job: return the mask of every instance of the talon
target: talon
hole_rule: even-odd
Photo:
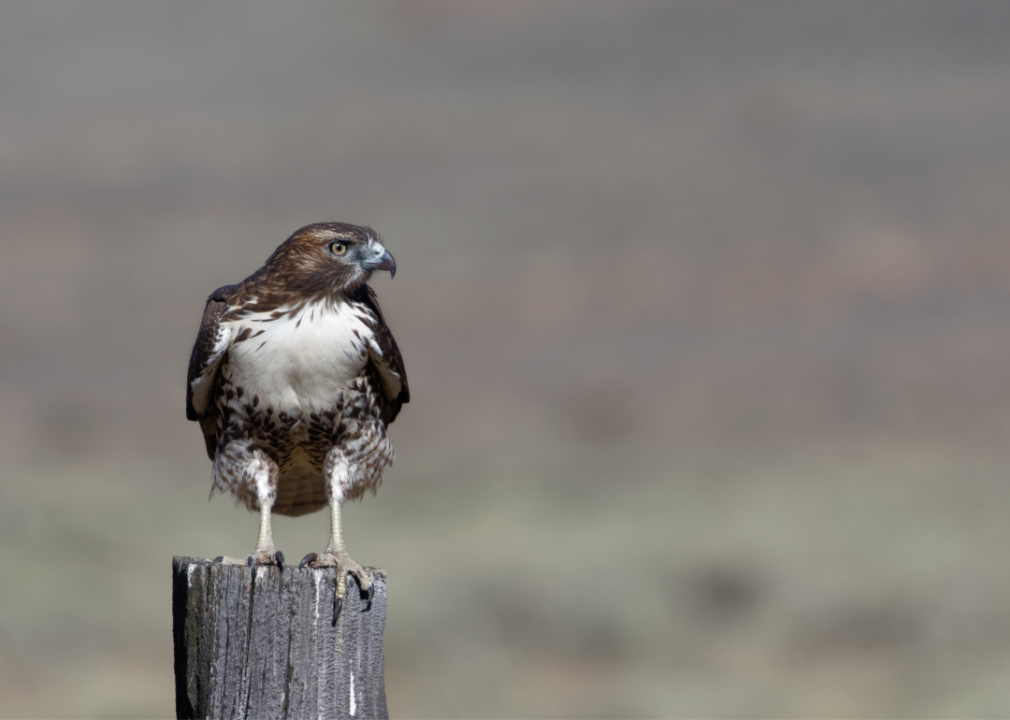
[[[307,565],[312,566],[318,559],[318,553],[310,552],[303,558],[299,564],[299,569],[303,568]]]
[[[219,557],[214,558],[213,563],[214,564],[220,564],[225,560],[224,556],[217,556]]]
[[[277,564],[281,571],[283,571],[285,566],[284,554],[280,551],[276,551],[275,555],[275,559]]]
[[[335,597],[335,602],[333,618],[332,625],[336,627],[342,608],[343,598]]]
[[[375,593],[374,588],[374,583],[368,585],[368,587],[365,591],[366,596],[367,604],[366,610],[370,610]]]
[[[246,565],[249,567],[254,567],[256,563],[256,562],[255,558],[251,555],[247,557],[246,561]]]

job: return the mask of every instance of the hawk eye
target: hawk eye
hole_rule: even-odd
[[[347,249],[346,244],[338,242],[333,242],[329,247],[330,251],[335,255],[341,255],[345,253]]]

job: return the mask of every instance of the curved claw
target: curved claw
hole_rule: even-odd
[[[274,552],[250,555],[245,559],[245,565],[249,567],[266,566],[276,565],[283,571],[285,564],[283,553],[279,551]]]
[[[318,554],[314,552],[310,552],[303,558],[299,564],[299,569],[303,568],[307,565],[311,565],[310,566],[318,560]]]
[[[342,608],[343,598],[339,597],[335,597],[335,602],[333,618],[332,625],[336,627]]]
[[[218,556],[213,560],[213,564],[222,564],[225,558],[224,556]]]
[[[366,592],[366,596],[367,604],[366,610],[370,610],[375,593],[374,586],[374,582],[368,585]]]

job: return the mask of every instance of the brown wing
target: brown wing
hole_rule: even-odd
[[[370,365],[381,380],[382,420],[388,424],[395,420],[403,404],[408,403],[410,399],[409,386],[403,360],[396,342],[387,326],[373,290],[367,285],[362,285],[354,294],[353,299],[367,306],[376,319],[371,327],[374,338],[374,344],[370,344]]]
[[[208,298],[199,332],[192,351],[188,371],[186,405],[187,419],[199,422],[205,438],[208,455],[213,461],[217,445],[217,424],[216,409],[217,375],[219,366],[230,345],[230,332],[220,321],[228,306],[225,297],[235,286],[225,286],[217,290]]]

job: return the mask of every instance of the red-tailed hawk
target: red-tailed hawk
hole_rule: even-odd
[[[199,422],[213,466],[212,491],[230,491],[251,510],[261,511],[260,536],[248,564],[284,564],[283,555],[273,546],[270,512],[297,517],[330,505],[332,528],[329,545],[321,555],[310,553],[301,563],[339,568],[335,618],[346,592],[346,572],[355,574],[363,591],[371,592],[371,577],[345,551],[341,530],[341,506],[346,500],[360,498],[367,489],[374,493],[394,455],[385,430],[409,399],[407,379],[399,349],[383,318],[374,292],[366,283],[375,270],[387,270],[395,276],[396,262],[372,229],[341,223],[318,223],[301,228],[277,248],[260,269],[239,284],[218,288],[208,299],[189,365],[187,392],[187,418]]]

